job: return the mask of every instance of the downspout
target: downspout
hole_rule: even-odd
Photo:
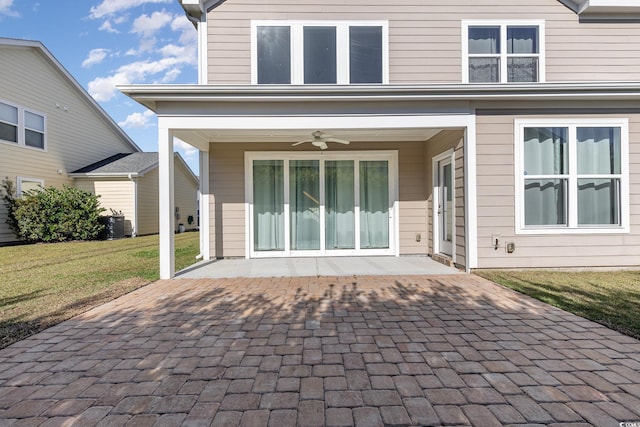
[[[134,225],[132,228],[132,237],[137,237],[138,215],[138,180],[134,178],[132,174],[128,174],[128,178],[133,184],[133,197],[134,205],[133,203],[134,211],[133,213]]]

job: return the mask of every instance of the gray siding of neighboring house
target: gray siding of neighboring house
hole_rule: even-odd
[[[159,205],[158,201],[159,187],[159,169],[155,168],[138,178],[138,235],[142,235],[155,234],[159,232]]]
[[[175,190],[175,206],[179,208],[180,219],[176,221],[176,227],[179,227],[179,224],[183,224],[186,230],[195,230],[197,227],[197,185],[191,175],[182,162],[175,160],[175,180],[174,184]],[[188,221],[190,216],[194,219],[190,225]]]
[[[135,224],[135,182],[124,177],[115,179],[77,179],[75,186],[90,192],[99,196],[100,206],[106,210],[101,214],[107,216],[112,214],[111,209],[123,213],[125,224],[125,235],[131,236],[134,231],[137,231],[137,224]]]

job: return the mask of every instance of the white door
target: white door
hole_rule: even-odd
[[[453,228],[454,220],[453,195],[453,169],[450,156],[438,162],[438,204],[437,209],[438,220],[439,248],[441,253],[451,256],[452,252]]]

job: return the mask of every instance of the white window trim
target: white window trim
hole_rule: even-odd
[[[374,256],[378,255],[399,256],[399,217],[398,154],[397,150],[379,150],[379,151],[335,152],[330,153],[326,152],[245,152],[245,258],[275,258],[296,256],[297,257],[348,256]],[[325,250],[324,225],[321,220],[320,236],[321,249],[310,251],[296,251],[290,249],[289,210],[289,175],[288,160],[309,160],[331,160],[387,160],[389,164],[389,200],[391,204],[389,212],[389,248],[381,249]],[[254,251],[253,244],[253,169],[252,165],[254,160],[284,160],[284,186],[285,208],[284,216],[285,242],[285,251]],[[359,242],[359,215],[355,215],[356,242]],[[324,201],[324,186],[320,185],[320,198]],[[324,167],[320,166],[322,180]],[[356,207],[359,203],[356,193]],[[324,214],[324,204],[320,211]]]
[[[16,181],[16,190],[18,197],[22,197],[23,193],[23,188],[22,190],[23,182],[27,181],[28,182],[35,182],[39,183],[40,186],[44,187],[44,179],[17,176]]]
[[[515,180],[515,228],[516,234],[524,234],[548,235],[557,234],[621,234],[630,232],[629,203],[629,130],[628,119],[617,118],[607,119],[514,119],[515,148],[514,152]],[[524,157],[523,140],[525,127],[568,127],[569,149],[569,172],[566,176],[570,183],[577,179],[577,172],[575,146],[575,128],[580,127],[619,127],[621,131],[621,147],[620,202],[620,225],[602,226],[577,226],[577,192],[569,187],[567,212],[568,218],[568,226],[546,227],[526,227],[524,221],[525,204],[524,195]],[[608,177],[617,174],[607,174]]]
[[[304,85],[304,79],[303,26],[323,26],[336,27],[336,59],[337,85],[350,85],[349,40],[349,28],[353,26],[378,26],[382,28],[382,84],[389,84],[388,21],[367,21],[303,20],[252,20],[251,25],[251,84],[258,85],[257,64],[257,26],[285,26],[290,27],[291,47],[291,85]]]
[[[38,151],[41,152],[47,152],[47,117],[45,114],[30,108],[26,108],[16,104],[0,99],[0,102],[18,109],[17,142],[0,139],[0,143]],[[31,131],[40,132],[35,130],[27,128],[25,124],[25,111],[43,117],[44,122],[43,143],[43,148],[34,147],[26,145],[25,140],[25,130],[33,130]]]
[[[538,62],[538,81],[535,83],[544,83],[546,80],[546,75],[545,22],[544,20],[462,20],[462,83],[469,83],[469,62],[468,39],[468,30],[470,26],[498,26],[501,28],[500,33],[501,41],[500,39],[501,53],[494,56],[500,56],[500,82],[493,84],[518,84],[522,82],[508,82],[507,57],[523,56],[531,58],[532,54],[525,54],[519,55],[515,54],[507,55],[507,27],[512,26],[538,26],[539,45]],[[491,81],[486,83],[471,83],[474,84],[491,84]]]

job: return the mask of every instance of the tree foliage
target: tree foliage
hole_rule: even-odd
[[[97,238],[104,227],[99,221],[100,214],[105,210],[99,206],[99,197],[86,191],[67,186],[60,189],[53,187],[39,188],[24,192],[22,196],[18,198],[13,182],[6,177],[2,182],[3,198],[8,211],[7,223],[18,237],[30,242],[52,242],[74,240],[91,240]]]

